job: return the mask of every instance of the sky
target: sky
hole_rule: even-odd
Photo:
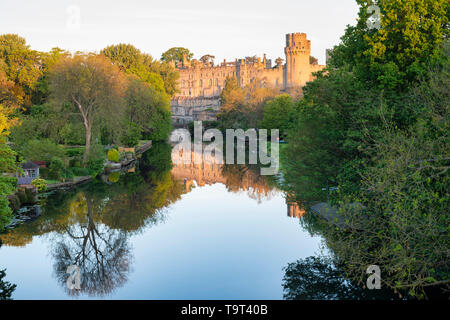
[[[110,44],[129,43],[159,59],[162,53],[171,47],[180,46],[188,48],[197,59],[206,54],[214,55],[217,63],[225,60],[232,61],[236,58],[255,55],[262,56],[265,52],[268,58],[284,57],[285,33],[305,32],[312,43],[312,55],[318,58],[321,64],[325,64],[325,50],[338,44],[347,24],[356,24],[358,8],[355,0],[279,0],[275,1],[233,0],[214,1],[194,0],[173,0],[169,1],[137,0],[116,1],[112,0],[38,0],[0,0],[0,34],[15,33],[25,38],[33,50],[46,51],[56,46],[70,51],[99,51]]]

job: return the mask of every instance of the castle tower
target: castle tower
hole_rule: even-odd
[[[303,86],[306,82],[310,80],[310,65],[311,41],[307,39],[306,33],[292,33],[286,35],[286,48],[285,46],[286,64],[284,78],[285,89],[296,86]]]

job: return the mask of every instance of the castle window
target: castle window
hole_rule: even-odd
[[[200,87],[203,87],[203,82],[204,81],[200,80]]]
[[[209,86],[212,86],[212,79],[210,79],[209,82]]]

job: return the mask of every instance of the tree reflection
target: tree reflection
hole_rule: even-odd
[[[6,275],[6,269],[0,269],[0,300],[12,300],[11,296],[16,287],[16,285],[4,280],[3,279]],[[2,242],[0,239],[0,249],[2,245]]]
[[[386,299],[394,299],[396,298],[391,291],[381,290],[369,290],[355,284],[346,278],[342,270],[328,260],[320,257],[311,256],[293,263],[289,263],[284,269],[285,273],[283,280],[284,299],[291,300],[363,300]]]
[[[55,275],[58,281],[66,290],[69,295],[76,295],[83,294],[103,296],[111,293],[127,281],[132,257],[128,237],[126,232],[111,229],[104,225],[97,223],[94,211],[98,210],[99,203],[94,203],[88,193],[83,192],[77,201],[72,205],[73,214],[79,217],[78,223],[67,226],[63,234],[58,233],[52,252],[55,261],[54,265]],[[81,271],[81,290],[71,290],[67,288],[66,283],[68,277],[67,270],[70,265],[77,265]]]

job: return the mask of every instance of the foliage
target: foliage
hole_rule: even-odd
[[[52,157],[50,161],[49,162],[48,168],[49,168],[48,174],[48,178],[58,180],[62,178],[62,177],[66,177],[66,167],[63,160],[60,158],[56,157]]]
[[[11,296],[14,291],[16,287],[16,285],[4,280],[3,279],[6,275],[6,269],[2,270],[0,270],[0,300],[12,300]]]
[[[147,83],[156,91],[167,94],[171,97],[177,90],[176,83],[179,77],[178,71],[168,63],[164,61],[162,62],[154,60],[150,55],[143,53],[138,49],[131,45],[127,44],[120,44],[107,47],[100,52],[127,73],[138,77],[142,81]]]
[[[171,130],[171,117],[169,100],[166,95],[158,92],[148,85],[136,79],[131,79],[127,89],[125,99],[127,107],[125,113],[125,127],[126,131],[124,135],[124,142],[130,145],[134,145],[142,138],[158,141],[167,139]],[[136,133],[140,131],[140,136]]]
[[[46,190],[47,188],[46,181],[44,179],[36,178],[38,179],[34,179],[31,184],[35,187],[37,188],[38,192],[42,192]]]
[[[74,176],[89,176],[90,174],[89,170],[87,168],[83,168],[73,167],[71,170]]]
[[[120,158],[119,152],[115,149],[111,149],[107,152],[107,156],[108,160],[114,162],[118,162],[119,160],[119,156]]]
[[[181,47],[173,47],[163,53],[162,52],[161,59],[162,61],[171,62],[169,61],[179,62],[183,62],[183,55],[185,55],[188,62],[192,59],[193,55],[194,54],[189,51],[189,49]]]
[[[85,164],[89,157],[93,127],[99,117],[101,117],[103,122],[114,122],[121,118],[121,107],[125,78],[120,70],[117,66],[112,65],[110,61],[101,55],[88,54],[86,55],[78,54],[73,57],[61,59],[53,68],[51,76],[51,82],[52,98],[55,104],[60,107],[61,113],[65,111],[78,113],[85,128],[85,143],[86,147],[83,160]]]
[[[285,274],[283,278],[283,283],[284,299],[289,300],[366,300],[394,298],[393,294],[382,290],[367,290],[347,279],[344,272],[341,267],[334,265],[333,262],[323,258],[311,256],[289,264],[284,268]]]
[[[288,144],[282,154],[284,183],[287,190],[296,194],[298,201],[325,200],[326,193],[321,188],[338,187],[330,200],[340,208],[339,213],[345,221],[345,227],[339,228],[325,223],[321,233],[339,265],[348,277],[357,283],[366,278],[365,270],[368,265],[377,264],[384,270],[383,286],[404,292],[411,296],[426,297],[429,287],[448,289],[448,218],[446,212],[448,205],[447,187],[448,183],[448,115],[449,97],[448,90],[449,46],[445,39],[448,35],[449,1],[422,1],[382,0],[377,3],[381,8],[381,29],[369,30],[366,23],[368,17],[367,10],[370,1],[357,0],[361,6],[357,25],[348,27],[340,45],[334,48],[329,69],[318,74],[317,79],[304,87],[304,96],[297,104],[298,112],[293,127],[288,133]]]
[[[262,121],[260,123],[259,128],[268,129],[279,129],[281,137],[284,137],[292,126],[295,118],[296,113],[295,106],[293,99],[288,94],[284,94],[279,96],[272,100],[267,101],[264,106],[263,117]]]
[[[240,128],[245,129],[252,128],[256,128],[263,115],[263,107],[266,101],[275,97],[278,93],[277,89],[261,87],[258,80],[244,88],[241,88],[236,77],[228,77],[225,82],[225,86],[220,96],[221,104],[221,109],[219,114],[217,115],[220,128],[224,129],[233,128],[235,129]]]
[[[27,106],[31,105],[31,96],[38,78],[40,77],[42,73],[39,67],[39,63],[40,57],[38,52],[30,49],[25,39],[14,34],[5,34],[0,36],[0,61],[8,80],[14,82],[12,93],[19,103]]]
[[[0,173],[16,173],[19,169],[17,162],[17,154],[7,145],[7,138],[12,127],[18,123],[16,118],[13,116],[14,108],[6,108],[0,104]],[[9,222],[12,215],[12,211],[9,205],[9,202],[6,196],[11,194],[16,190],[17,184],[17,179],[1,175],[0,178],[0,232]]]
[[[43,139],[41,140],[32,140],[25,144],[22,148],[21,154],[26,160],[35,161],[43,161],[50,162],[52,158],[58,158],[63,159],[65,156],[65,151],[63,147],[56,144],[49,139]]]

